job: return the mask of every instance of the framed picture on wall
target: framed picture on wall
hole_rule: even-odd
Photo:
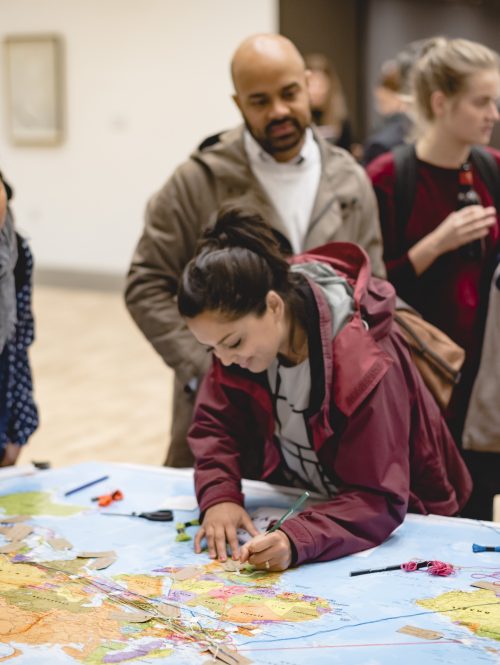
[[[7,119],[9,136],[14,145],[33,146],[57,145],[62,142],[64,134],[63,104],[63,45],[60,37],[53,35],[15,35],[6,37],[4,41],[6,69],[6,83]]]

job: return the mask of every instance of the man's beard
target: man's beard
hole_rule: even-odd
[[[247,128],[254,138],[266,152],[272,155],[283,152],[287,152],[300,144],[303,139],[305,133],[306,127],[300,124],[297,119],[291,117],[287,117],[280,120],[272,121],[265,127],[265,136],[263,137],[256,135],[251,126],[245,118],[245,123]],[[289,135],[274,137],[271,132],[273,127],[281,125],[286,123],[290,123],[294,129]]]

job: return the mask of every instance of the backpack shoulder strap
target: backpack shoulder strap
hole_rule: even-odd
[[[500,211],[500,173],[495,159],[491,153],[479,146],[473,146],[471,150],[471,160],[478,171],[493,199],[496,209]]]
[[[396,225],[399,235],[399,239],[401,242],[404,236],[404,232],[413,208],[416,193],[417,161],[414,144],[404,144],[398,146],[392,150],[394,159],[395,175],[394,201],[395,205]]]

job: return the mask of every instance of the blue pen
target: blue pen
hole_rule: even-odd
[[[500,546],[484,546],[476,544],[472,544],[472,550],[474,553],[483,552],[500,552]]]
[[[68,496],[85,489],[96,484],[104,481],[108,479],[110,477],[107,475],[94,480],[80,486],[74,488],[64,493],[64,496]]]

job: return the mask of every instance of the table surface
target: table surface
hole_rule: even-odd
[[[0,570],[0,661],[15,664],[83,663],[94,665],[128,662],[185,664],[202,662],[257,663],[281,665],[338,664],[390,664],[500,663],[500,552],[472,553],[472,543],[500,546],[500,524],[434,516],[410,516],[381,547],[330,562],[305,565],[282,573],[226,570],[224,566],[192,551],[195,527],[185,528],[192,540],[176,542],[176,525],[198,517],[193,498],[192,471],[118,464],[88,463],[81,465],[0,480]],[[295,498],[295,491],[244,481],[247,510],[269,515],[286,510]],[[399,570],[350,577],[350,571],[398,564],[412,560],[439,560],[452,563],[456,571],[449,577],[433,577],[424,569],[409,573]],[[162,508],[174,509],[174,522],[157,523],[131,517],[102,516],[102,512],[138,512]],[[91,498],[118,489],[124,493],[124,500],[100,509]],[[67,496],[63,493],[107,474],[109,480]],[[21,515],[26,519],[14,524],[7,518]],[[487,589],[471,585],[485,582]]]

